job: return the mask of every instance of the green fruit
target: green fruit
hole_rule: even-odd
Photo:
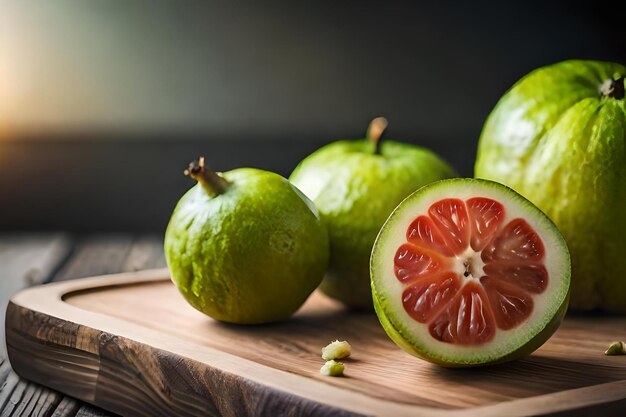
[[[581,310],[602,309],[615,312],[626,312],[626,200],[626,105],[624,94],[625,67],[617,64],[591,61],[567,61],[533,71],[517,83],[500,101],[488,119],[481,136],[474,176],[500,182],[513,188],[542,209],[557,225],[565,237],[572,255],[573,274],[571,308]]]
[[[247,168],[236,169],[219,175],[205,168],[202,157],[199,164],[193,162],[187,173],[199,182],[180,199],[172,216],[165,235],[165,254],[173,281],[187,301],[198,310],[220,321],[244,324],[264,323],[285,319],[297,310],[320,282],[327,267],[329,253],[327,232],[313,204],[282,176],[262,170]]]
[[[556,331],[567,309],[570,283],[570,259],[566,243],[555,225],[533,204],[509,188],[491,181],[472,179],[450,179],[429,184],[407,197],[393,212],[380,231],[373,248],[370,267],[374,306],[380,322],[391,339],[408,353],[447,367],[466,367],[500,363],[528,355],[540,346]]]
[[[412,145],[379,139],[386,125],[386,120],[379,118],[374,120],[370,126],[367,139],[334,142],[321,148],[302,161],[292,173],[290,180],[316,204],[329,228],[331,258],[328,273],[320,288],[328,295],[354,308],[371,308],[372,304],[369,280],[369,259],[373,243],[380,228],[390,213],[402,199],[423,185],[433,181],[454,176],[453,170],[435,154],[428,150]]]

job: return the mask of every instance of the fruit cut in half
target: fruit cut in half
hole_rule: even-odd
[[[567,309],[570,281],[570,257],[565,241],[552,221],[536,207],[514,191],[496,182],[473,179],[454,179],[440,181],[423,187],[405,199],[390,216],[378,235],[371,257],[371,274],[374,303],[379,319],[389,336],[401,347],[412,354],[442,365],[451,367],[474,366],[504,362],[527,355],[539,347],[556,331]]]

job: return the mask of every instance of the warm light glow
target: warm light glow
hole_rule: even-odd
[[[25,130],[29,131],[62,127],[81,117],[89,108],[89,101],[82,92],[80,72],[71,65],[71,50],[63,48],[64,44],[69,46],[65,38],[70,35],[67,30],[60,26],[59,11],[55,11],[55,5],[42,2],[5,2],[2,6],[0,21],[0,137],[6,137],[12,132]]]

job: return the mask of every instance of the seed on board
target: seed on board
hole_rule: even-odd
[[[625,342],[621,341],[616,341],[612,343],[611,344],[605,352],[605,355],[626,355],[626,346]]]
[[[334,360],[329,360],[321,367],[320,372],[322,375],[329,376],[342,376],[345,368],[344,364],[342,362],[338,362]]]
[[[351,353],[351,346],[347,341],[343,341],[335,340],[328,345],[322,349],[322,358],[327,361],[335,359],[341,359],[349,357]]]

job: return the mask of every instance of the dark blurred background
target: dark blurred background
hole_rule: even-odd
[[[247,165],[273,170],[286,176],[304,156],[333,139],[362,137],[371,117],[385,115],[390,121],[387,137],[422,145],[437,151],[464,175],[470,176],[481,126],[500,96],[520,77],[537,67],[574,57],[626,62],[626,25],[623,12],[604,3],[578,7],[573,2],[464,2],[454,5],[445,2],[291,1],[236,2],[218,1],[117,1],[95,2],[59,0],[54,2],[40,1],[0,2],[0,230],[128,231],[162,231],[178,198],[192,183],[181,174],[186,163],[202,153],[218,171]]]

